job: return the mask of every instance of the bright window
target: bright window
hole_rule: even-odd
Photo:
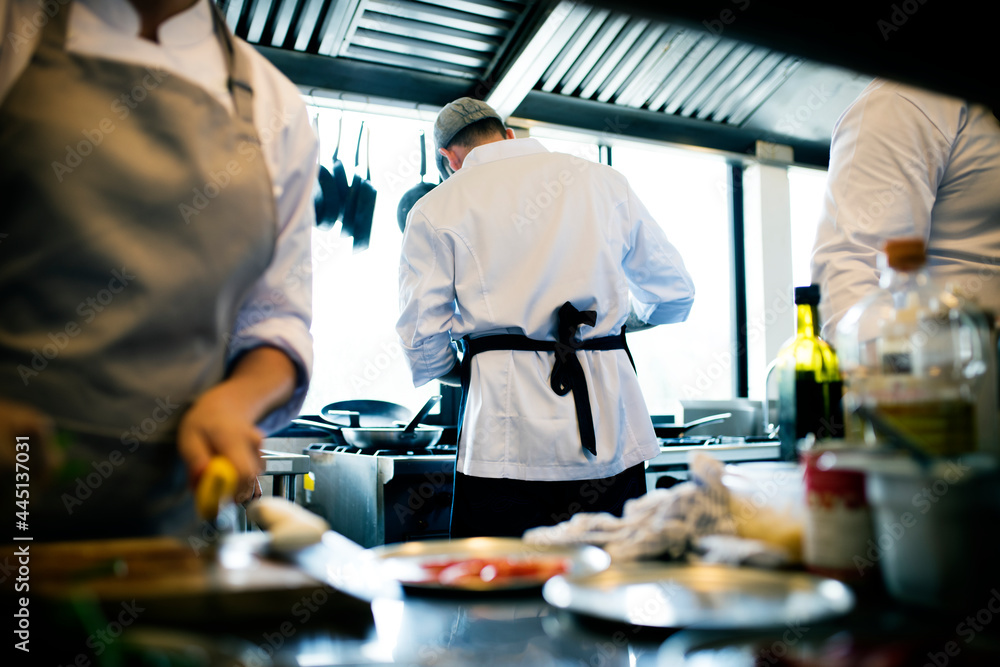
[[[433,118],[422,120],[331,109],[310,107],[310,114],[317,118],[322,165],[330,169],[341,128],[339,159],[344,163],[349,184],[354,176],[366,177],[366,148],[370,151],[371,179],[377,193],[369,248],[355,254],[351,237],[342,237],[340,223],[328,230],[315,229],[313,239],[314,287],[314,315],[312,328],[315,344],[313,378],[302,412],[315,415],[327,403],[352,399],[376,399],[396,402],[414,410],[439,389],[437,382],[415,389],[394,328],[398,315],[398,271],[402,234],[397,222],[397,206],[404,193],[420,181],[420,131],[425,131],[428,145],[427,182],[439,182],[433,159]],[[354,163],[362,119],[366,133],[362,139],[359,169],[355,172]]]
[[[427,182],[439,181],[433,159],[433,115],[421,119],[312,107],[321,141],[321,164],[331,169],[333,153],[341,134],[339,158],[344,163],[349,182],[354,175],[354,157],[362,119],[365,125],[358,176],[365,177],[367,146],[370,151],[372,183],[378,192],[369,248],[355,254],[350,238],[341,236],[340,224],[329,230],[314,230],[314,320],[315,358],[313,380],[302,413],[313,414],[330,402],[368,397],[396,402],[415,410],[440,387],[435,382],[415,390],[394,331],[398,312],[398,264],[402,236],[395,215],[401,195],[419,182],[420,130],[425,131],[428,151]],[[681,399],[727,399],[733,396],[731,236],[728,223],[727,168],[723,159],[712,155],[616,140],[613,150],[613,166],[627,176],[637,194],[680,251],[697,287],[695,305],[688,322],[633,333],[629,341],[649,410],[655,414],[678,414]],[[598,160],[597,136],[558,135],[532,130],[547,148]]]
[[[809,285],[811,281],[810,259],[821,212],[827,174],[825,170],[797,167],[789,167],[788,172],[791,227],[792,263],[793,282],[795,286]]]
[[[734,397],[734,380],[732,238],[729,223],[728,169],[723,158],[703,153],[643,145],[615,143],[611,165],[626,176],[640,199],[663,228],[668,238],[678,249],[693,280],[696,292],[694,305],[687,321],[639,332],[629,336],[629,344],[637,366],[640,383],[650,412],[654,414],[677,414],[679,407],[677,400],[722,400]]]

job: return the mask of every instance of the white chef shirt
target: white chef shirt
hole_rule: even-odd
[[[303,101],[292,83],[248,44],[236,38],[235,43],[251,61],[254,121],[262,144],[262,153],[270,175],[278,213],[276,249],[270,267],[255,285],[239,313],[228,351],[230,360],[251,347],[267,344],[284,350],[297,363],[300,383],[289,402],[269,415],[259,426],[266,431],[283,426],[300,411],[312,369],[311,309],[312,305],[311,232],[314,222],[312,188],[316,178],[318,147]],[[227,87],[227,64],[216,36],[208,0],[198,0],[195,5],[163,22],[158,31],[159,44],[139,37],[139,16],[128,0],[72,0],[67,26],[66,50],[159,68],[198,84],[232,112],[233,102]],[[0,103],[28,64],[53,6],[70,1],[0,0]],[[114,111],[109,100],[109,117]]]
[[[927,264],[933,277],[943,284],[950,282],[985,307],[1000,313],[1000,158],[1000,124],[987,107],[877,78],[842,115],[834,130],[824,206],[812,257],[813,282],[821,284],[823,335],[829,338],[845,312],[878,285],[879,273],[875,260],[886,239],[906,236],[923,238],[927,245]]]
[[[416,202],[405,225],[400,272],[401,315],[396,326],[417,387],[445,374],[456,361],[453,339],[491,333],[519,333],[535,339],[556,340],[557,309],[568,300],[581,311],[596,310],[596,326],[581,326],[578,337],[588,339],[618,334],[629,313],[631,295],[638,318],[657,325],[685,320],[693,304],[694,286],[679,254],[621,175],[608,167],[565,154],[550,153],[535,139],[513,139],[477,146],[466,156],[461,170]],[[658,443],[633,369],[624,350],[577,352],[587,379],[597,441],[597,457],[582,448],[572,394],[560,397],[548,385],[555,354],[525,351],[491,351],[476,355],[472,360],[471,381],[459,451],[458,471],[473,476],[530,480],[595,479],[609,477],[658,454]],[[665,350],[664,354],[683,354],[681,350]]]

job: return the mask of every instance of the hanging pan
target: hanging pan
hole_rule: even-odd
[[[327,229],[331,227],[341,218],[349,190],[344,165],[339,159],[339,149],[343,119],[342,114],[338,124],[337,143],[333,157],[332,170],[328,170],[325,166],[319,166],[318,187],[314,194],[314,202],[316,213],[316,223],[320,228]]]
[[[371,183],[370,158],[370,143],[366,141],[366,178],[361,178],[359,171],[361,139],[364,135],[364,122],[362,122],[357,145],[355,161],[355,171],[343,215],[343,233],[354,237],[353,251],[356,253],[368,248],[374,212],[375,201],[377,192]]]
[[[424,177],[426,174],[426,150],[424,132],[420,131],[420,153],[421,157],[420,168],[420,182],[416,185],[408,190],[402,197],[397,208],[397,221],[401,232],[404,230],[409,211],[418,200],[433,189],[437,185],[425,181]]]

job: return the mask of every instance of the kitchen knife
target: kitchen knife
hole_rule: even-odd
[[[214,523],[218,517],[221,505],[234,501],[238,478],[236,469],[228,459],[222,456],[215,456],[209,462],[198,480],[195,492],[195,500],[196,508],[200,517]]]

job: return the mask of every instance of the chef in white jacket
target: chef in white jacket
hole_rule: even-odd
[[[439,168],[447,179],[413,206],[405,226],[400,271],[400,317],[396,326],[417,387],[437,378],[464,386],[452,519],[452,537],[521,535],[527,528],[558,523],[578,512],[606,511],[620,516],[625,501],[645,493],[644,462],[658,454],[658,445],[625,343],[624,329],[685,321],[693,302],[694,287],[681,257],[622,176],[611,168],[569,155],[549,152],[535,139],[516,139],[494,110],[481,101],[463,97],[442,109],[435,126]]]
[[[878,287],[881,271],[876,258],[888,238],[920,237],[926,243],[927,265],[933,278],[956,289],[993,312],[1000,314],[1000,193],[1000,124],[991,107],[884,79],[878,78],[846,109],[834,128],[826,191],[812,256],[812,280],[821,285],[823,335],[832,340],[836,327],[848,309]]]

